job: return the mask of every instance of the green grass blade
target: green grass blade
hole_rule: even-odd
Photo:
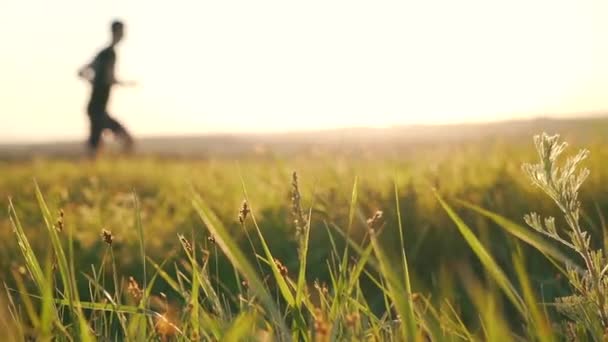
[[[312,209],[314,206],[314,200],[315,196],[313,190],[313,200],[311,203],[308,214],[308,219],[304,228],[304,232],[303,236],[299,239],[299,269],[296,289],[295,304],[296,310],[300,311],[300,315],[303,302],[303,298],[307,290],[306,285],[306,273],[308,253],[309,245],[310,233],[312,217]],[[305,332],[306,328],[304,325],[299,327]]]
[[[543,315],[543,310],[540,309],[537,299],[532,288],[528,274],[525,268],[525,265],[523,253],[519,247],[513,255],[513,262],[526,305],[530,313],[531,325],[529,330],[542,342],[550,342],[556,340],[549,323],[548,317]]]
[[[162,265],[159,265],[153,261],[150,257],[147,257],[147,260],[152,266],[160,277],[178,294],[184,298],[184,295],[178,283],[165,271],[164,271],[163,267],[164,263],[170,259],[168,258],[164,261],[163,261]]]
[[[196,280],[198,284],[196,288],[196,293],[200,287],[207,299],[211,301],[214,311],[219,315],[221,319],[225,319],[225,312],[217,292],[214,288],[210,280],[206,261],[201,267],[199,264],[196,257],[196,243],[192,242],[193,247],[190,252],[190,248],[186,246],[184,241],[186,241],[184,237],[180,235],[180,241],[184,250],[190,261],[192,270],[192,286]],[[196,308],[199,304],[192,303]],[[194,294],[194,287],[190,293]],[[217,249],[215,245],[213,249]],[[198,294],[196,294],[197,298]]]
[[[360,251],[359,257],[355,265],[350,273],[349,281],[346,290],[346,296],[350,296],[353,290],[356,286],[364,269],[372,255],[373,249],[373,245],[369,243],[364,249]]]
[[[50,260],[47,269],[49,274],[43,273],[39,260],[33,250],[25,233],[21,224],[14,206],[11,199],[9,197],[9,219],[16,236],[19,247],[25,260],[26,266],[36,285],[39,292],[44,298],[41,316],[40,314],[42,336],[46,336],[50,334],[51,328],[53,324],[58,322],[59,318],[56,309],[49,300],[52,296],[53,287],[52,283]],[[59,329],[64,333],[69,336],[64,329]]]
[[[442,320],[444,323],[448,323],[452,324],[455,328],[458,335],[462,335],[462,339],[473,342],[476,341],[472,334],[462,320],[460,316],[456,311],[452,304],[450,303],[448,299],[445,299],[445,304],[449,310],[443,315]]]
[[[47,336],[50,339],[52,335],[52,328],[54,321],[57,317],[57,309],[54,302],[53,293],[53,287],[52,266],[51,261],[49,258],[46,265],[45,276],[47,280],[44,284],[44,290],[41,295],[42,295],[41,313],[40,315],[42,340],[46,340]]]
[[[200,320],[199,315],[201,308],[200,309],[199,293],[199,289],[201,282],[199,279],[200,278],[199,271],[200,273],[199,267],[195,260],[196,258],[196,242],[192,249],[192,255],[189,255],[192,269],[192,277],[190,295],[190,327],[194,332],[195,335],[198,336],[200,332],[199,330],[200,326]]]
[[[357,209],[358,187],[358,179],[356,176],[351,194],[351,198],[350,201],[348,223],[346,233],[346,240],[350,239],[350,235],[355,215]],[[345,246],[341,266],[342,272],[345,272],[348,264],[348,257],[349,259],[348,252],[348,242]]]
[[[139,243],[140,247],[140,254],[142,262],[142,274],[143,288],[147,288],[147,278],[146,265],[145,242],[145,238],[143,226],[141,219],[140,204],[137,194],[133,191],[134,212],[135,222],[135,227],[138,234]],[[144,298],[144,304],[146,304],[145,301],[146,298]]]
[[[339,235],[343,237],[352,249],[360,255],[364,255],[367,248],[368,247],[365,248],[361,247],[358,243],[347,237],[346,233],[339,227],[332,223],[332,227],[338,232]],[[379,266],[376,260],[375,260],[372,255],[367,261],[368,264],[373,267],[379,270]],[[372,244],[368,245],[366,246],[372,246],[370,245]],[[377,234],[379,233],[378,231]]]
[[[81,301],[75,304],[75,305],[82,309],[85,309],[99,311],[116,312],[121,313],[132,314],[145,315],[151,317],[158,315],[158,313],[152,310],[147,309],[143,309],[136,306],[126,305],[124,304],[120,305],[109,303],[97,303],[85,301]],[[68,301],[64,299],[55,299],[56,303],[61,305],[68,306],[70,305]]]
[[[492,257],[483,246],[472,231],[442,198],[436,191],[433,191],[435,196],[439,202],[441,206],[456,225],[459,231],[473,251],[477,256],[486,270],[492,277],[503,291],[507,297],[523,317],[527,318],[527,311],[523,300],[502,270]]]
[[[295,307],[295,299],[285,280],[283,276],[280,272],[277,265],[274,261],[275,259],[270,250],[256,221],[253,213],[251,213],[252,221],[253,221],[264,251],[266,258],[271,261],[269,265],[271,269],[276,282],[278,286],[280,292],[282,296],[285,300],[291,307]]]
[[[489,341],[502,341],[504,340],[511,341],[515,340],[508,328],[507,319],[499,308],[497,296],[498,292],[484,288],[480,282],[470,272],[464,271],[463,284],[477,311],[480,318],[480,322],[484,336],[484,340]]]
[[[402,259],[402,264],[404,279],[405,288],[408,298],[411,298],[412,293],[409,272],[408,264],[405,249],[404,237],[402,220],[400,210],[399,200],[399,196],[396,181],[394,184],[394,190],[396,205],[396,209],[398,221],[398,226],[400,242],[401,253]]]
[[[300,258],[298,278],[296,290],[295,305],[298,310],[300,310],[302,306],[303,297],[305,293],[306,289],[306,272],[308,251],[310,234],[312,206],[309,212],[309,219],[305,227],[305,231],[300,241],[299,260]]]
[[[280,312],[271,296],[266,289],[264,284],[257,274],[254,268],[240,249],[228,231],[217,217],[212,212],[206,203],[198,195],[194,195],[192,202],[195,209],[207,228],[213,235],[218,245],[222,250],[226,256],[239,271],[247,281],[250,289],[261,302],[271,317],[274,324],[278,326],[283,337],[289,339],[290,335]],[[272,261],[270,265],[275,265]]]
[[[545,255],[558,261],[563,265],[577,265],[574,261],[545,239],[529,228],[516,223],[502,216],[465,201],[457,200],[457,202],[464,206],[489,219],[502,228],[507,232],[512,235],[535,248]]]
[[[400,315],[402,322],[400,325],[402,333],[402,338],[406,341],[415,341],[418,335],[413,305],[411,299],[404,286],[403,282],[400,278],[394,271],[392,263],[390,259],[385,253],[381,247],[377,239],[376,234],[372,232],[370,235],[371,242],[379,265],[381,273],[387,282],[388,295],[393,301],[396,311]]]
[[[25,260],[27,269],[32,276],[41,294],[44,292],[45,277],[37,257],[29,242],[21,224],[11,199],[9,197],[9,218],[13,229],[17,238],[18,245]]]
[[[64,288],[65,294],[70,304],[79,301],[79,296],[77,291],[75,275],[71,273],[69,263],[62,245],[57,231],[52,222],[52,217],[44,198],[37,183],[35,181],[35,192],[50,238],[52,247],[55,253],[58,267]],[[70,308],[75,319],[78,323],[78,330],[81,341],[92,341],[93,338],[89,327],[80,308],[71,304]]]
[[[47,336],[50,337],[50,331],[45,331],[43,326],[41,330],[41,317],[39,318],[33,305],[30,298],[27,296],[22,296],[21,301],[24,307],[26,316],[30,321],[34,328],[41,331],[43,336]],[[17,290],[22,293],[26,293],[26,287],[24,283],[23,278],[18,272],[17,270],[11,270],[16,287],[17,285]]]
[[[248,340],[253,335],[256,321],[256,316],[252,313],[246,312],[239,315],[225,333],[220,341],[227,342],[232,342]]]
[[[139,308],[143,310],[147,308],[149,298],[147,292],[148,287],[146,266],[145,245],[145,235],[141,219],[140,204],[139,198],[133,190],[132,196],[134,207],[134,224],[138,239],[140,257],[142,261],[142,286],[144,290],[143,296],[138,304]],[[137,314],[130,322],[128,326],[128,333],[129,337],[138,340],[144,340],[148,334],[148,326],[147,319]]]
[[[355,178],[351,195],[351,197],[349,209],[349,214],[347,230],[347,237],[350,234],[357,209],[358,189],[358,177],[355,177]]]

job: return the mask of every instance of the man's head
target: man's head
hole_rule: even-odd
[[[116,20],[111,23],[112,43],[116,44],[121,41],[124,35],[124,24],[120,21]]]

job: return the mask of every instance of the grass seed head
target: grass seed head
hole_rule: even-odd
[[[59,216],[55,224],[55,228],[60,232],[63,231],[64,227],[64,213],[63,209],[60,209],[59,212]]]
[[[165,314],[161,314],[156,317],[155,328],[157,333],[161,336],[161,340],[165,341],[176,334],[178,330],[175,324],[171,322],[171,319]]]
[[[104,242],[109,245],[112,245],[113,241],[113,236],[111,231],[104,229],[102,229],[102,237]]]
[[[192,245],[191,244],[189,240],[184,237],[186,236],[180,235],[179,234],[179,239],[182,244],[187,251],[191,254],[193,251]]]
[[[239,211],[239,216],[238,216],[240,224],[244,224],[245,221],[247,217],[250,212],[250,210],[246,201],[247,200],[244,200],[241,207]]]
[[[26,275],[27,271],[27,270],[24,266],[20,265],[17,269],[18,273],[22,275],[22,276]]]
[[[320,293],[324,295],[328,295],[329,292],[327,284],[325,282],[321,283],[317,280],[314,281],[314,286],[316,290]]]
[[[142,299],[143,295],[143,291],[139,286],[138,284],[132,276],[130,276],[128,282],[127,292],[133,297],[133,299],[139,302]]]
[[[210,257],[211,254],[209,250],[205,249],[202,249],[201,247],[202,257],[204,262],[208,261]]]
[[[328,336],[330,329],[329,325],[323,312],[320,308],[316,308],[315,311],[314,324],[315,336],[317,341],[324,341]]]
[[[355,328],[360,318],[358,312],[352,312],[354,313],[347,314],[345,318],[346,320],[346,324],[350,329]]]
[[[280,274],[284,277],[287,277],[288,275],[288,270],[286,266],[281,263],[281,261],[275,258],[274,260],[275,264],[279,270]]]
[[[375,213],[372,217],[367,220],[367,223],[368,227],[372,232],[377,230],[382,227],[383,221],[383,212],[379,210],[375,212]]]
[[[299,188],[298,177],[295,171],[292,174],[292,192],[291,196],[292,208],[292,213],[294,217],[294,223],[296,230],[296,235],[300,235],[307,224],[307,220],[303,213],[301,202],[301,196]]]

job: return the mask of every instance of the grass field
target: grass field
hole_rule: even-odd
[[[526,227],[523,216],[532,211],[555,218],[559,230],[570,225],[556,204],[531,182],[520,166],[539,160],[529,129],[507,134],[481,135],[474,139],[452,139],[405,143],[363,144],[357,150],[319,147],[302,149],[295,153],[255,153],[224,156],[219,153],[200,159],[145,156],[132,158],[108,157],[93,163],[83,160],[38,158],[0,161],[0,267],[0,278],[7,286],[1,298],[0,323],[16,341],[31,335],[43,340],[55,335],[60,340],[116,339],[241,340],[502,340],[556,340],[574,336],[596,340],[603,335],[602,321],[568,314],[553,305],[556,298],[573,294],[572,275],[564,271],[567,259],[584,268],[584,260],[575,252]],[[608,144],[602,127],[608,127],[604,119],[559,126],[557,130],[570,145],[567,156],[584,147],[592,152],[583,165],[592,171],[581,189],[581,225],[589,232],[594,250],[608,244],[603,218],[608,209],[608,193],[602,183],[607,177]]]

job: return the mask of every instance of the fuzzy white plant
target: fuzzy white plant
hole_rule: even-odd
[[[567,142],[560,142],[559,135],[550,136],[545,133],[533,137],[540,161],[535,164],[524,164],[523,169],[531,179],[532,183],[544,191],[556,204],[562,212],[567,226],[562,229],[558,228],[553,217],[548,217],[543,220],[537,213],[530,213],[524,217],[525,221],[530,227],[568,247],[580,255],[584,263],[584,270],[577,269],[572,265],[566,265],[568,278],[574,290],[574,295],[557,299],[557,303],[562,312],[567,315],[575,322],[579,323],[591,333],[605,330],[608,326],[606,299],[608,295],[608,280],[606,276],[607,267],[603,250],[593,248],[590,235],[582,226],[580,220],[580,203],[578,196],[581,186],[590,173],[588,169],[580,166],[581,162],[587,158],[589,151],[583,149],[574,156],[567,158],[563,165],[558,165],[558,159],[567,146]]]

